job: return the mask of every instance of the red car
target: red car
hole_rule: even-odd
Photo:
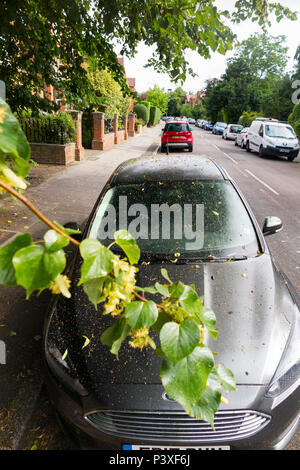
[[[187,121],[168,121],[164,127],[161,139],[161,151],[166,152],[168,144],[168,147],[184,148],[187,148],[191,153],[193,150],[193,137],[191,129]]]

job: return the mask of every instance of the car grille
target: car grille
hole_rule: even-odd
[[[89,423],[103,433],[121,438],[149,441],[168,441],[185,443],[218,442],[246,438],[258,432],[270,422],[270,417],[264,414],[253,411],[221,411],[216,413],[214,423],[215,429],[214,431],[208,423],[190,418],[185,412],[149,412],[127,411],[118,411],[106,410],[87,414],[85,418]]]

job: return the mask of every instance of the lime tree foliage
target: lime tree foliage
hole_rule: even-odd
[[[220,112],[226,115],[228,122],[236,123],[243,112],[254,112],[282,120],[287,120],[293,106],[291,98],[293,93],[291,77],[285,71],[288,60],[288,50],[285,36],[272,37],[264,33],[260,34],[256,33],[236,47],[234,56],[228,60],[226,69],[220,80],[207,82],[205,105],[207,113],[212,120],[216,121]]]
[[[274,16],[279,20],[284,17],[295,19],[296,15],[279,3],[265,0],[239,0],[230,13],[215,0],[117,0],[52,0],[48,3],[43,0],[3,0],[1,4],[0,19],[1,28],[0,41],[0,79],[6,83],[7,99],[13,111],[26,108],[49,111],[55,110],[57,106],[42,93],[45,85],[51,85],[64,96],[66,101],[78,106],[95,99],[95,94],[90,84],[84,64],[89,63],[101,70],[107,69],[128,94],[129,90],[122,66],[118,63],[117,54],[133,58],[140,43],[153,47],[154,53],[145,65],[154,67],[155,71],[167,73],[174,82],[185,81],[187,74],[193,72],[185,57],[188,50],[196,51],[202,57],[209,58],[212,51],[224,54],[232,47],[235,37],[228,25],[228,20],[239,22],[250,19],[265,26]]]
[[[214,416],[221,402],[223,389],[227,392],[235,390],[235,380],[232,372],[222,364],[216,365],[213,352],[204,344],[204,334],[206,329],[213,339],[217,339],[216,318],[214,312],[203,305],[203,298],[199,297],[193,285],[186,285],[169,277],[166,269],[161,269],[161,278],[151,287],[136,286],[136,276],[140,254],[140,250],[134,238],[126,230],[116,231],[113,243],[122,249],[124,256],[118,255],[95,239],[85,239],[80,243],[71,237],[76,232],[51,222],[39,215],[52,228],[45,233],[42,241],[35,243],[30,233],[25,233],[16,237],[13,241],[0,249],[0,284],[7,286],[21,285],[25,290],[27,300],[32,293],[50,289],[53,294],[61,294],[69,298],[71,280],[65,275],[66,259],[64,248],[70,243],[77,244],[82,259],[80,284],[100,315],[112,315],[114,324],[102,334],[101,340],[120,361],[125,360],[120,349],[123,341],[127,340],[132,347],[142,349],[148,347],[161,357],[161,381],[168,395],[182,406],[190,416],[209,422],[213,428]],[[26,189],[25,179],[29,169],[29,145],[16,119],[5,102],[0,99],[0,187],[29,204],[27,199],[16,191]],[[159,305],[148,297],[154,294],[162,297]],[[159,339],[154,340],[151,332],[157,332]]]

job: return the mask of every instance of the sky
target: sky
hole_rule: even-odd
[[[161,88],[174,90],[177,86],[181,86],[181,83],[173,84],[167,74],[159,74],[152,68],[145,68],[144,66],[152,54],[155,49],[141,44],[136,55],[132,60],[125,57],[125,68],[127,77],[136,77],[136,92],[141,93],[152,87],[156,84]],[[194,93],[205,88],[205,81],[209,78],[219,78],[225,72],[227,59],[234,55],[231,50],[224,56],[218,53],[212,53],[211,59],[206,60],[201,57],[194,51],[187,51],[186,55],[192,68],[197,75],[195,78],[188,76],[182,86],[185,91]],[[289,49],[289,55],[290,59],[287,69],[289,72],[293,67],[293,61],[297,48],[300,44],[300,13],[297,21],[283,20],[279,23],[275,20],[272,21],[272,26],[268,29],[268,33],[273,36],[285,35],[288,38],[286,42]],[[238,25],[231,25],[231,28],[237,36],[238,41],[244,40],[256,32],[262,32],[260,26],[250,21],[246,21]],[[281,4],[290,8],[291,10],[300,12],[300,0],[280,0]],[[222,8],[232,11],[236,0],[217,0],[217,4],[221,5]]]

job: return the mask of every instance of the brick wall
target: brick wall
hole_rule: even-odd
[[[53,144],[30,143],[31,153],[31,158],[38,163],[45,164],[63,165],[67,165],[71,163],[75,160],[75,143],[70,143],[65,145]]]

